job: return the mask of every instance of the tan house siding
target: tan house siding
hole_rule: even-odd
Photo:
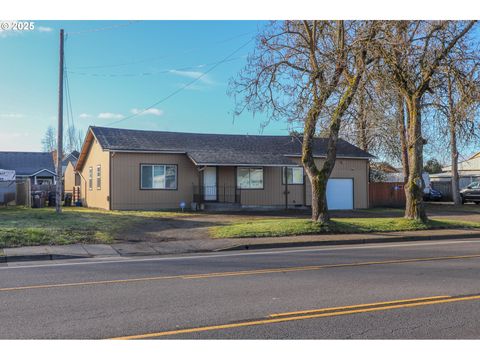
[[[73,166],[71,162],[69,162],[65,170],[64,177],[64,191],[67,193],[72,193],[75,185],[75,171]]]
[[[109,152],[102,149],[97,140],[93,140],[86,157],[85,162],[81,171],[81,192],[82,202],[88,207],[104,209],[110,209],[109,203],[110,189],[110,173]],[[97,167],[99,164],[101,168],[101,185],[99,190],[97,187]],[[92,167],[93,173],[92,189],[89,189],[88,179],[89,181],[89,168]]]
[[[247,206],[285,206],[285,186],[282,182],[282,167],[263,167],[263,175],[264,189],[241,189],[241,204]],[[304,192],[303,185],[288,185],[288,205],[304,205]]]
[[[353,179],[354,195],[354,209],[361,209],[368,208],[368,160],[364,159],[337,159],[335,166],[332,173],[331,178],[349,178]],[[306,196],[306,202],[309,207],[311,204],[311,184],[307,177]],[[322,166],[324,159],[316,159],[315,162],[318,167]]]
[[[199,173],[196,167],[186,155],[182,154],[127,153],[117,152],[112,154],[111,162],[112,190],[111,188],[112,203],[112,209],[117,210],[134,210],[175,209],[179,208],[180,202],[185,201],[188,207],[193,199],[193,187],[199,185]],[[157,189],[141,190],[140,178],[141,164],[162,164],[177,165],[177,190]]]

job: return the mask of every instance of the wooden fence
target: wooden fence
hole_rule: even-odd
[[[369,207],[405,207],[405,199],[404,184],[399,182],[395,183],[379,183],[373,182],[369,184]]]
[[[441,192],[443,196],[442,200],[445,201],[451,201],[452,199],[452,186],[450,181],[446,182],[436,182],[432,181],[431,184],[432,188],[436,190]]]

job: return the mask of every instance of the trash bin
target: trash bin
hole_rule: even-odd
[[[55,206],[56,204],[56,193],[54,192],[49,192],[48,195],[48,206],[51,207]]]
[[[68,194],[65,194],[64,202],[64,206],[72,206],[72,194],[70,193],[66,193]]]
[[[42,191],[36,191],[32,193],[32,207],[35,208],[41,208],[45,207],[45,197]]]

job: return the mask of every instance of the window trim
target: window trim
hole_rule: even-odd
[[[144,191],[177,191],[178,189],[178,164],[156,163],[140,163],[139,172],[139,190]],[[143,166],[174,166],[175,168],[175,188],[144,188],[142,185],[142,170]]]
[[[88,176],[89,174],[88,181],[88,187],[89,191],[92,191],[93,189],[93,167],[91,166],[90,165],[89,170]]]
[[[96,188],[97,190],[101,190],[101,172],[102,174],[101,166],[99,163],[96,167]],[[99,174],[99,169],[100,171],[100,177]],[[99,184],[99,179],[100,181],[100,187]]]
[[[265,190],[265,174],[264,167],[253,166],[253,167],[246,166],[236,167],[235,181],[236,183],[236,189],[241,190]],[[262,187],[260,188],[255,188],[247,187],[249,188],[241,187],[239,185],[238,177],[239,169],[247,169],[252,170],[250,169],[262,170]],[[250,170],[249,172],[249,178],[250,176]]]
[[[286,166],[282,167],[281,175],[282,179],[282,185],[304,185],[305,183],[305,171],[303,167],[301,166]],[[286,184],[288,181],[286,174],[286,169],[289,168],[301,168],[302,170],[302,182],[300,183],[294,183],[294,182]],[[293,180],[293,173],[292,175],[292,182]]]

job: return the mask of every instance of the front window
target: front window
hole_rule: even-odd
[[[93,186],[93,168],[91,167],[89,167],[89,173],[88,184],[89,190],[92,190]]]
[[[284,184],[287,182],[288,185],[303,184],[304,182],[304,176],[303,167],[284,167],[283,170],[283,176],[282,183]]]
[[[141,189],[177,189],[177,165],[141,165]]]
[[[101,166],[99,165],[97,165],[97,170],[96,168],[97,172],[97,177],[96,179],[97,183],[96,185],[97,189],[101,189]]]
[[[237,187],[240,189],[263,189],[263,168],[237,168]]]

